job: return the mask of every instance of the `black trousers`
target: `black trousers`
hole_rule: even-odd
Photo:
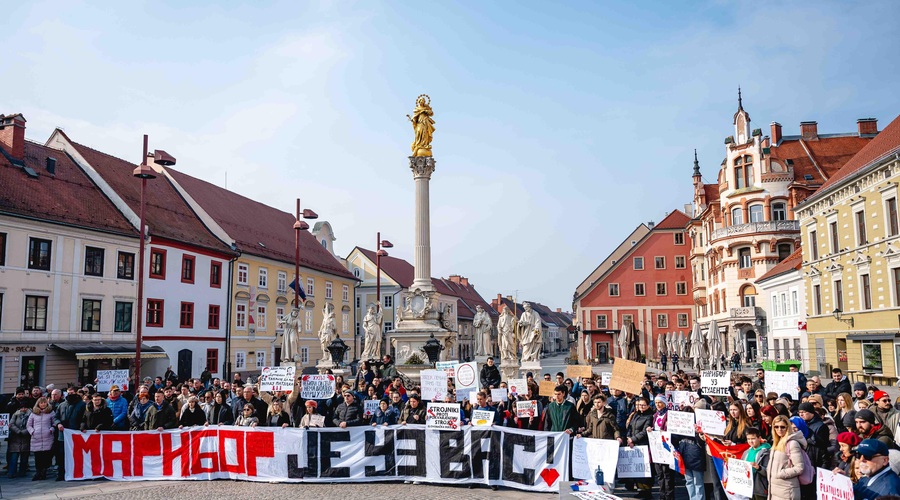
[[[653,464],[655,474],[659,484],[660,490],[660,494],[659,498],[662,500],[674,500],[675,481],[674,470],[668,466],[663,464]]]

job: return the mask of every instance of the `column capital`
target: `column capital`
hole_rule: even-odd
[[[410,163],[410,167],[413,173],[414,179],[423,178],[429,179],[435,170],[435,161],[433,157],[429,156],[409,156]]]

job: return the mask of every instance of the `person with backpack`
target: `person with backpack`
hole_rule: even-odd
[[[746,450],[742,459],[750,463],[756,471],[753,477],[753,500],[762,500],[767,497],[769,486],[767,476],[767,471],[769,464],[771,445],[762,440],[763,434],[761,430],[755,427],[750,427],[745,431],[746,438],[750,448]]]
[[[773,444],[767,476],[769,484],[769,490],[767,498],[771,500],[802,500],[800,476],[806,474],[812,477],[814,473],[805,452],[806,440],[801,430],[792,432],[791,423],[785,416],[780,415],[773,420]]]

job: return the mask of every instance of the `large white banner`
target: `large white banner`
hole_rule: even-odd
[[[254,428],[225,426],[164,431],[118,432],[81,432],[64,430],[66,480],[81,480],[102,477],[115,480],[195,480],[228,479],[287,482],[360,482],[405,480],[453,484],[477,483],[544,492],[557,492],[568,471],[569,438],[564,434],[501,427],[466,428],[456,431],[427,430],[423,425],[356,427],[345,429]]]

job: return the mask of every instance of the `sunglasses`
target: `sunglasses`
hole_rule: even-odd
[[[253,410],[249,408],[245,408],[245,409],[242,410],[246,412],[252,411]]]
[[[777,425],[772,427],[775,429],[787,429],[787,426],[781,425]]]
[[[882,457],[885,455],[876,454],[878,455],[874,455],[870,458],[868,458],[862,455],[859,456],[859,460],[864,461],[871,461],[876,458]]]
[[[757,394],[756,396],[755,394],[755,398],[758,399],[764,399],[764,395]]]

